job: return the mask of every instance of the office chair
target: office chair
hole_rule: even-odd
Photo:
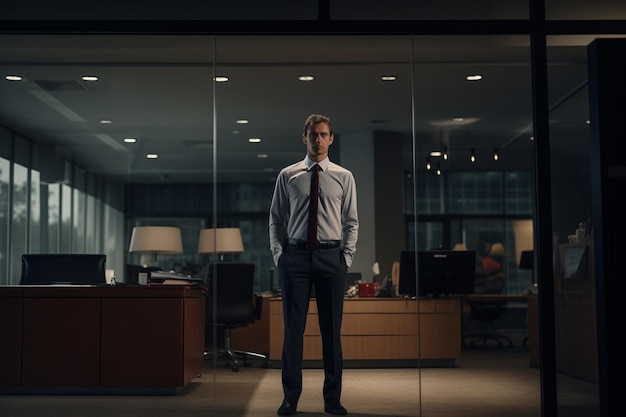
[[[259,295],[255,295],[253,288],[255,265],[251,263],[218,263],[210,266],[208,277],[207,305],[206,309],[207,345],[211,344],[208,340],[212,334],[212,325],[223,329],[223,348],[216,351],[205,351],[205,357],[211,357],[215,359],[223,357],[226,359],[226,366],[230,365],[233,372],[239,371],[239,361],[243,360],[244,366],[249,366],[251,358],[262,360],[262,367],[268,367],[268,355],[254,352],[236,350],[231,348],[231,329],[238,327],[245,326],[253,323],[261,317],[262,302],[263,298]]]
[[[468,297],[464,301],[469,305],[470,309],[467,322],[468,332],[463,335],[463,341],[465,346],[472,347],[477,347],[477,342],[481,341],[483,347],[487,347],[487,341],[491,340],[496,342],[499,348],[503,347],[503,343],[507,343],[509,347],[513,347],[513,341],[507,336],[497,332],[494,323],[498,319],[506,312],[506,301],[475,301]],[[501,271],[500,273],[487,279],[483,293],[488,294],[502,294],[504,287],[504,275]]]
[[[92,285],[102,285],[106,284],[105,272],[106,255],[102,254],[24,254],[22,257],[22,269],[20,285],[65,284]]]

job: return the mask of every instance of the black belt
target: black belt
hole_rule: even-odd
[[[312,247],[308,246],[306,241],[297,239],[291,238],[287,240],[288,245],[296,247],[299,249],[329,249],[336,248],[340,247],[340,240],[334,240],[322,241],[318,242],[316,246]]]

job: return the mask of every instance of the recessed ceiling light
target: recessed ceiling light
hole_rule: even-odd
[[[266,158],[269,156],[266,154],[258,154],[257,157],[259,158],[263,158],[261,159]]]
[[[381,76],[381,80],[386,81],[393,81],[397,80],[397,77],[393,75],[392,75]]]
[[[474,75],[470,75],[466,76],[466,80],[471,81],[477,81],[482,79],[482,75],[476,74]]]
[[[229,78],[225,76],[217,76],[213,78],[214,81],[219,82],[225,82],[229,81]]]
[[[261,139],[259,138],[249,138],[248,141],[250,143],[260,143],[261,141]]]
[[[7,75],[5,78],[6,80],[11,81],[21,81],[23,78],[21,76],[17,75]]]
[[[123,142],[124,141],[126,143],[135,143],[137,141],[136,138],[124,138]]]
[[[432,151],[430,154],[431,156],[436,157],[440,157],[442,156],[442,152],[440,151]]]
[[[98,122],[101,124],[111,124],[113,123],[112,120],[108,119],[102,119]]]
[[[157,154],[149,153],[151,154],[147,154],[146,157],[148,159],[156,159],[158,158],[158,154]]]
[[[82,80],[87,81],[98,81],[98,77],[96,76],[84,76],[83,75]]]
[[[313,81],[314,79],[314,77],[310,75],[303,75],[305,76],[300,76],[299,79],[301,81]]]
[[[453,118],[453,121],[457,122],[461,122],[465,120],[464,119],[463,117],[457,117]]]
[[[240,119],[235,121],[237,122],[235,123],[240,124],[247,124],[250,122],[246,119]]]

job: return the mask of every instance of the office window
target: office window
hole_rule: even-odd
[[[73,238],[72,227],[72,188],[68,185],[62,184],[60,188],[60,228],[59,230],[60,236],[58,249],[60,253],[72,253],[72,247]]]
[[[12,182],[13,209],[11,219],[11,237],[9,257],[10,259],[9,271],[10,283],[18,283],[21,275],[21,255],[27,252],[27,235],[28,209],[28,191],[29,187],[28,180],[28,168],[14,162],[13,167],[13,184]]]
[[[72,252],[77,253],[84,253],[86,241],[85,236],[85,232],[86,200],[86,196],[84,192],[78,189],[72,189],[73,197],[72,224],[72,233],[73,237],[72,244]]]
[[[469,215],[502,214],[515,214],[532,215],[534,188],[531,172],[448,172],[439,176],[426,174],[417,176],[417,201],[418,215],[453,214]],[[413,215],[413,188],[412,175],[408,173],[405,177],[405,191],[404,202],[405,214]]]
[[[4,285],[8,284],[8,263],[9,227],[10,218],[9,217],[9,197],[10,163],[7,159],[0,157],[0,285]]]
[[[491,214],[503,212],[502,176],[502,172],[451,172],[445,177],[447,178],[446,201],[448,213],[463,214]]]
[[[86,241],[85,236],[86,218],[86,195],[85,191],[86,187],[85,182],[85,171],[78,167],[74,166],[74,172],[72,186],[72,233],[73,237],[72,244],[72,252],[77,253],[85,253],[85,249]]]
[[[104,204],[97,196],[100,196],[98,185],[99,184],[94,174],[87,173],[86,184],[86,196],[85,219],[85,253],[102,253],[101,225],[102,223],[102,208]]]
[[[96,217],[96,198],[88,194],[85,197],[85,205],[84,209],[85,223],[84,232],[85,240],[84,247],[85,253],[93,253],[100,252],[98,242],[96,235],[97,218]]]
[[[125,241],[125,230],[124,225],[125,217],[123,212],[107,204],[101,204],[102,220],[102,250],[107,256],[106,265],[108,269],[113,269],[115,273],[116,278],[121,281],[126,281],[125,273],[125,269],[127,253],[127,246],[128,242]]]
[[[504,174],[504,201],[505,213],[510,214],[530,215],[533,211],[534,191],[534,187],[533,178],[530,172],[509,172]]]
[[[445,211],[444,176],[438,176],[431,172],[425,172],[422,174],[418,174],[416,180],[417,198],[416,202],[418,214],[443,214]],[[405,213],[410,214],[414,213],[413,200],[413,182],[411,181],[412,175],[408,174],[405,178]]]
[[[39,253],[41,250],[41,238],[42,234],[41,213],[40,177],[40,172],[31,169],[30,190],[30,208],[29,231],[29,253]]]
[[[413,221],[408,225],[407,236],[408,241],[406,246],[407,250],[426,250],[440,247],[443,243],[445,239],[443,222],[439,221],[424,221],[418,223],[417,230],[415,230],[415,224]]]
[[[45,251],[48,253],[55,253],[59,251],[60,233],[60,229],[61,221],[60,216],[61,194],[61,188],[60,184],[55,183],[44,186],[48,196],[47,201],[48,206],[46,227],[47,233],[47,247]]]
[[[218,211],[237,212],[258,212],[267,213],[273,192],[274,183],[257,184],[246,183],[242,184],[227,184],[219,185]]]

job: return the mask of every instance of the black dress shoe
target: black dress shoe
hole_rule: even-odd
[[[347,409],[343,407],[339,401],[327,401],[329,402],[325,402],[324,409],[325,413],[331,414],[334,415],[346,415],[348,414]]]
[[[277,412],[277,414],[282,416],[285,415],[296,415],[297,401],[294,400],[284,399],[282,403]]]

